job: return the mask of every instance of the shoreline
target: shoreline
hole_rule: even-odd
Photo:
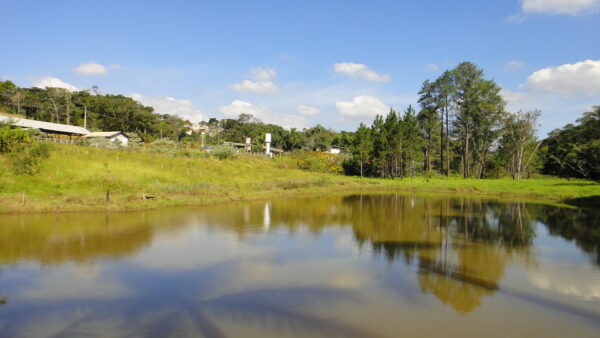
[[[566,205],[566,201],[579,198],[589,198],[594,207],[600,205],[600,183],[592,181],[546,177],[518,180],[506,178],[484,179],[466,179],[456,176],[419,177],[399,179],[365,178],[300,170],[291,164],[261,157],[240,155],[237,159],[220,160],[210,157],[171,155],[56,144],[52,146],[51,155],[44,163],[40,171],[33,175],[16,175],[7,170],[0,172],[0,214],[36,213],[95,212],[116,212],[152,209],[177,206],[199,206],[220,203],[261,200],[321,194],[361,192],[386,192],[390,191],[478,196],[490,198],[515,199]],[[106,202],[106,190],[110,191],[110,202]],[[153,200],[142,200],[142,196],[154,196]],[[0,155],[0,167],[4,164]]]
[[[442,195],[456,197],[482,198],[506,201],[515,200],[531,203],[551,204],[566,207],[581,207],[581,205],[569,203],[569,201],[594,199],[600,196],[590,194],[582,196],[548,196],[544,194],[537,194],[517,192],[494,192],[483,189],[455,189],[451,187],[441,187],[433,188],[409,186],[402,186],[402,182],[411,180],[410,178],[402,180],[394,180],[350,177],[354,180],[367,180],[368,186],[357,186],[353,184],[347,184],[335,187],[327,186],[316,188],[301,188],[255,193],[250,196],[183,196],[176,194],[161,196],[155,196],[155,199],[142,200],[141,194],[111,194],[111,201],[107,202],[102,198],[86,196],[82,198],[63,196],[59,194],[43,199],[39,197],[32,199],[25,196],[25,204],[22,204],[22,195],[16,194],[0,194],[0,202],[5,205],[0,210],[0,215],[17,214],[82,213],[113,213],[143,211],[174,207],[196,207],[232,203],[262,201],[279,198],[290,198],[357,193],[372,194],[403,193],[412,193],[420,195]],[[7,206],[4,202],[11,199],[14,201]]]

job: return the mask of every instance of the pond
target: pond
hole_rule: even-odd
[[[593,337],[600,333],[600,213],[595,210],[567,208],[541,204],[470,197],[387,193],[338,195],[123,213],[0,215],[0,337],[148,336],[153,337],[301,337],[496,336]]]

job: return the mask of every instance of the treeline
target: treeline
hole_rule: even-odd
[[[392,110],[385,116],[377,116],[371,126],[361,124],[353,135],[350,146],[354,158],[347,166],[348,172],[364,176],[400,178],[420,173],[450,175],[456,172],[466,178],[471,177],[481,178],[509,175],[516,179],[529,176],[540,166],[539,148],[541,143],[535,135],[539,111],[510,113],[505,110],[505,102],[500,93],[501,89],[493,80],[485,79],[483,70],[469,62],[464,62],[452,69],[446,71],[434,81],[425,80],[419,93],[419,112],[410,105],[403,114]]]
[[[81,126],[93,131],[120,131],[137,133],[145,141],[151,141],[158,138],[167,137],[177,140],[184,136],[186,129],[191,123],[175,115],[157,114],[152,107],[145,106],[129,97],[118,95],[102,95],[96,87],[86,90],[72,92],[62,88],[20,88],[10,81],[0,81],[0,110],[37,120]]]
[[[211,118],[207,124],[213,131],[210,136],[206,137],[207,144],[219,144],[225,141],[244,143],[247,137],[251,138],[254,149],[262,149],[266,133],[271,133],[272,137],[272,146],[286,151],[299,150],[315,150],[326,151],[333,146],[343,146],[348,143],[351,138],[351,133],[345,132],[337,132],[319,125],[309,128],[301,130],[294,128],[287,130],[280,126],[272,124],[266,124],[249,114],[241,114],[238,119],[225,119],[219,120],[215,118]],[[195,139],[200,137],[200,135],[194,135],[191,137],[187,137],[186,140]]]
[[[576,125],[569,124],[562,128],[552,131],[544,141],[543,152],[543,173],[551,175],[566,177],[576,177],[592,179],[596,180],[600,179],[600,106],[593,106],[591,112],[587,112],[578,120]]]
[[[202,138],[206,145],[221,145],[225,142],[244,142],[248,136],[252,139],[253,149],[263,149],[265,133],[272,133],[272,146],[287,151],[299,150],[326,151],[335,146],[345,149],[344,170],[346,174],[376,177],[400,178],[417,175],[456,175],[479,178],[509,176],[517,179],[529,177],[538,173],[567,177],[600,179],[600,107],[596,106],[575,123],[554,131],[543,141],[535,136],[540,111],[510,113],[506,111],[500,88],[494,81],[484,78],[484,71],[471,62],[463,62],[431,81],[426,79],[419,92],[418,109],[410,106],[403,112],[390,111],[386,116],[376,116],[371,125],[361,124],[355,132],[337,132],[319,125],[301,130],[294,128],[287,130],[277,125],[264,123],[249,114],[242,114],[236,119],[220,119],[212,118],[203,123],[211,130],[203,136],[198,133],[186,134],[192,123],[174,115],[162,115],[132,99],[121,95],[102,95],[97,88],[74,92],[58,88],[20,88],[9,81],[0,81],[0,110],[38,120],[84,126],[91,130],[118,130],[137,133],[146,143],[162,138],[199,147]]]

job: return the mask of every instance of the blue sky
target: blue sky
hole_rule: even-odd
[[[23,87],[52,85],[83,89],[98,85],[102,92],[131,96],[163,113],[175,113],[195,121],[213,117],[231,117],[243,112],[251,113],[266,121],[288,126],[306,127],[319,123],[338,130],[353,130],[361,120],[370,122],[375,114],[384,112],[391,107],[402,110],[409,104],[416,104],[418,90],[425,79],[431,79],[462,61],[475,62],[502,87],[510,111],[542,109],[540,134],[572,122],[593,105],[600,103],[600,0],[402,1],[216,1],[204,3],[197,1],[99,1],[1,1],[0,5],[0,47],[0,79],[9,79]]]

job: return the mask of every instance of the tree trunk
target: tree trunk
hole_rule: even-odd
[[[465,132],[465,137],[463,155],[463,167],[464,171],[463,174],[464,178],[468,178],[469,176],[469,134],[468,127]]]
[[[444,113],[445,107],[441,112],[441,119],[440,148],[440,165],[441,171],[443,174],[444,162]]]
[[[449,140],[449,127],[448,110],[447,103],[445,108],[446,120],[446,176],[449,176],[450,168],[450,159]]]
[[[363,164],[364,162],[362,158],[361,157],[360,164],[360,176],[363,177]]]

